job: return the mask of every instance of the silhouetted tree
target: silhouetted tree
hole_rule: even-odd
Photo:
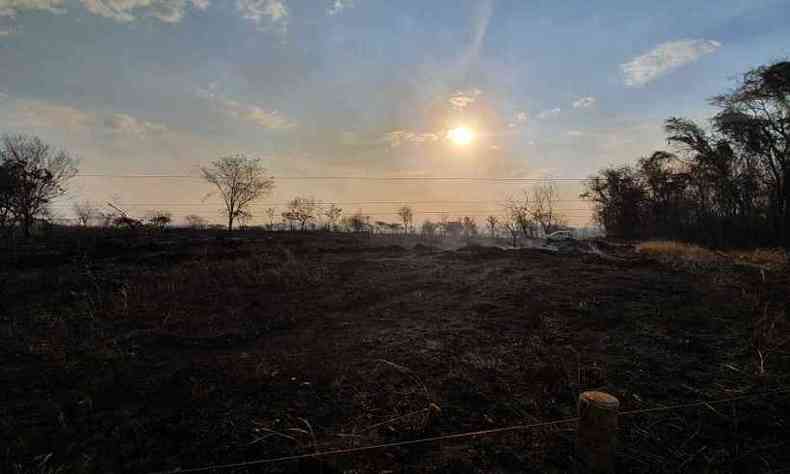
[[[291,222],[298,222],[300,225],[300,230],[304,231],[307,229],[307,225],[313,221],[316,217],[317,209],[317,204],[315,199],[311,197],[297,197],[287,203],[287,211],[282,214],[283,218]]]
[[[486,219],[486,222],[488,226],[490,235],[492,239],[495,238],[496,234],[496,228],[499,221],[497,217],[493,215],[489,215]]]
[[[463,232],[463,236],[468,239],[477,235],[477,225],[473,217],[466,216],[462,218]]]
[[[332,231],[336,230],[337,224],[340,220],[342,215],[343,210],[332,203],[323,213],[326,219],[326,223],[328,230]]]
[[[193,229],[204,229],[207,227],[208,223],[206,219],[198,215],[194,214],[189,215],[185,216],[185,221],[187,225]]]
[[[147,220],[150,225],[157,227],[161,231],[165,229],[172,221],[172,215],[169,211],[157,210],[152,210],[147,213]]]
[[[12,222],[19,223],[25,237],[29,237],[31,228],[35,219],[45,217],[48,213],[51,201],[65,192],[65,183],[77,173],[76,160],[64,151],[57,151],[36,137],[24,135],[3,136],[0,146],[0,164],[4,191],[0,197],[6,201],[0,205],[0,213],[4,208],[12,218]]]
[[[216,187],[224,202],[224,211],[227,217],[227,227],[230,232],[237,218],[245,216],[251,216],[250,207],[253,202],[269,194],[274,189],[274,178],[267,175],[266,170],[259,159],[248,158],[244,155],[238,154],[220,158],[207,167],[202,167],[201,171],[204,179]],[[206,197],[214,194],[210,193]]]
[[[408,233],[413,221],[413,211],[411,207],[405,205],[399,208],[397,213],[401,220],[403,224],[404,233]]]
[[[790,248],[790,61],[781,61],[755,68],[745,73],[736,89],[731,92],[712,98],[711,103],[722,110],[713,117],[713,123],[717,132],[727,139],[729,146],[746,159],[754,162],[764,173],[768,202],[768,214],[771,225],[778,239],[786,248]]]
[[[87,226],[99,216],[99,211],[97,206],[88,200],[80,202],[74,203],[73,210],[79,224],[84,227]]]

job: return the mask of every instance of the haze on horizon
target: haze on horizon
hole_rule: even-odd
[[[0,133],[30,133],[79,156],[81,173],[110,175],[149,174],[197,175],[198,166],[223,155],[240,152],[263,157],[274,176],[527,177],[583,178],[606,165],[631,161],[666,146],[661,122],[672,114],[698,119],[711,114],[706,99],[734,86],[734,77],[748,69],[788,55],[790,4],[781,0],[701,2],[565,2],[502,0],[405,1],[357,0],[0,0]],[[395,205],[370,201],[414,202],[415,212],[448,211],[451,216],[494,214],[499,200],[523,187],[523,182],[283,180],[266,203],[282,203],[298,194],[344,203],[343,209],[383,215],[394,213]],[[116,199],[137,213],[152,208],[170,209],[178,217],[194,212],[220,221],[217,204],[201,202],[209,188],[199,180],[102,178],[76,177],[67,198],[55,208],[68,215],[68,201]],[[588,205],[576,201],[579,186],[567,181],[561,188],[570,224],[589,223]]]

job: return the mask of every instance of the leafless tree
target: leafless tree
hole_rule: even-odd
[[[403,225],[404,233],[407,233],[412,225],[413,219],[413,209],[410,207],[405,205],[398,209],[397,215],[402,219]]]
[[[276,210],[274,207],[270,207],[265,210],[265,213],[269,221],[268,226],[268,230],[273,230],[274,228],[274,222],[276,214]]]
[[[3,169],[4,192],[2,198],[8,200],[0,206],[5,208],[22,229],[25,238],[29,237],[34,220],[47,216],[51,201],[65,192],[65,183],[77,174],[76,159],[64,151],[57,151],[37,137],[24,135],[3,136],[0,146],[0,165]]]
[[[340,220],[343,210],[332,203],[323,213],[326,219],[326,223],[328,230],[332,231],[336,230],[337,224]]]
[[[490,235],[492,239],[495,238],[496,234],[496,228],[499,221],[497,217],[493,215],[489,215],[486,219],[487,224],[489,229]]]
[[[97,206],[92,202],[85,200],[85,201],[74,203],[73,210],[79,224],[84,227],[88,226],[88,225],[99,217],[99,211]]]
[[[207,167],[202,167],[201,171],[204,179],[216,187],[224,202],[225,207],[224,211],[228,219],[227,224],[228,231],[232,230],[234,222],[239,218],[250,214],[250,206],[256,200],[269,194],[274,189],[274,178],[268,175],[259,158],[250,158],[242,154],[238,154],[220,158]]]
[[[509,220],[502,223],[502,226],[505,230],[511,237],[512,247],[517,247],[518,236],[522,232],[520,228],[517,223],[511,220]]]
[[[190,228],[197,229],[205,229],[208,224],[206,219],[198,215],[194,214],[189,215],[185,216],[185,221]]]
[[[529,192],[523,191],[521,198],[509,197],[504,204],[505,211],[507,218],[505,225],[509,232],[511,227],[513,227],[519,230],[525,238],[531,238],[535,237],[534,224],[531,219]]]
[[[346,217],[346,224],[349,229],[353,232],[361,232],[369,229],[370,227],[368,223],[370,218],[371,217],[363,215],[361,211],[357,211],[354,215]]]
[[[548,235],[565,225],[565,219],[557,212],[557,204],[559,199],[559,195],[556,186],[552,183],[536,186],[533,190],[531,204],[528,208],[529,213],[533,221],[540,225],[544,235]]]
[[[463,232],[463,236],[468,239],[477,235],[477,224],[473,217],[466,216],[462,218]]]
[[[316,217],[317,207],[317,201],[312,197],[297,197],[288,202],[288,210],[282,214],[283,218],[292,222],[298,222],[300,225],[300,230],[305,231],[309,223],[313,222]]]
[[[164,230],[172,221],[172,215],[169,211],[159,210],[150,210],[146,215],[148,223],[154,226],[159,228],[159,230]]]

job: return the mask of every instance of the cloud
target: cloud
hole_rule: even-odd
[[[18,100],[15,105],[13,117],[10,121],[12,126],[27,128],[55,128],[69,130],[92,127],[97,123],[94,115],[70,106],[55,104],[37,100]]]
[[[354,5],[354,0],[334,0],[331,5],[327,12],[330,15],[335,15],[340,13],[344,10],[348,8],[352,8]]]
[[[660,44],[656,48],[621,65],[621,69],[624,75],[625,84],[630,87],[640,87],[680,67],[694,62],[703,56],[715,52],[721,47],[721,43],[711,40],[692,39],[668,42]]]
[[[481,94],[482,96],[482,90],[475,88],[464,91],[456,91],[456,93],[447,100],[452,106],[458,110],[462,110],[468,106],[474,103]]]
[[[14,17],[18,11],[25,10],[40,10],[58,14],[66,12],[63,8],[64,0],[0,0],[0,16]]]
[[[420,133],[403,130],[396,130],[386,133],[383,141],[393,148],[398,147],[404,144],[414,144],[419,145],[421,144],[438,142],[440,139],[440,134],[430,132],[424,133]]]
[[[594,97],[589,96],[587,97],[583,97],[573,102],[573,108],[588,108],[594,105],[598,100]]]
[[[232,100],[220,99],[220,103],[228,114],[236,118],[252,122],[263,128],[270,129],[287,129],[295,127],[296,123],[283,116],[277,110],[267,110],[257,105],[242,104]]]
[[[270,24],[278,26],[282,32],[286,32],[288,23],[289,11],[284,0],[237,0],[237,8],[243,18],[250,20],[259,25],[265,18]]]
[[[543,119],[551,118],[557,115],[561,112],[561,109],[558,107],[550,109],[549,109],[542,111],[535,117],[542,120]]]
[[[144,121],[123,113],[116,113],[104,120],[105,126],[115,132],[133,135],[141,135],[166,132],[168,130],[166,126],[160,123],[154,122]]]
[[[209,0],[81,0],[84,7],[93,14],[112,19],[118,22],[131,22],[136,18],[133,13],[137,11],[143,11],[147,16],[151,16],[165,23],[177,23],[183,18],[188,3],[201,10],[205,10],[210,4]]]

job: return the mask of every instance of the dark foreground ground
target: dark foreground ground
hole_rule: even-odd
[[[158,236],[79,236],[58,249],[34,248],[0,257],[0,473],[146,472],[232,463],[574,417],[576,396],[585,389],[603,389],[619,397],[623,410],[636,410],[762,392],[790,386],[787,305],[790,300],[790,278],[786,270],[724,264],[706,266],[651,260],[626,247],[597,242],[601,254],[467,247],[452,251],[341,234],[256,234],[239,241],[175,232]],[[790,395],[785,393],[708,406],[621,416],[618,472],[772,472],[790,468]],[[572,466],[574,425],[566,423],[546,428],[373,451],[366,453],[233,469],[216,472],[568,472]]]

